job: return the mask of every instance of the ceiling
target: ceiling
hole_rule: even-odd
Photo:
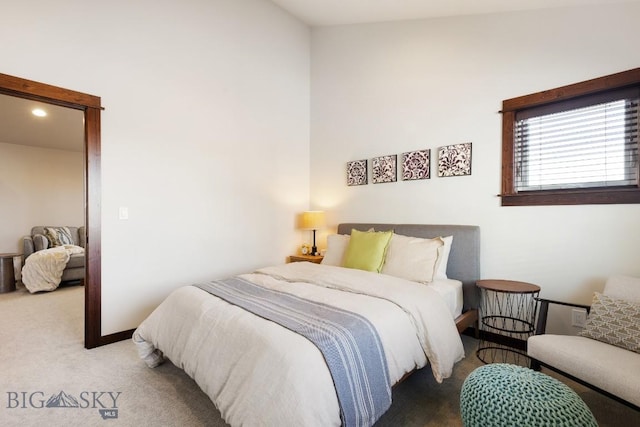
[[[83,111],[25,99],[8,95],[0,94],[0,143],[18,144],[43,148],[73,151],[84,151],[84,115]],[[47,117],[37,117],[31,113],[34,108],[40,108],[47,112]]]
[[[392,21],[429,18],[462,15],[469,15],[553,8],[580,5],[605,4],[636,2],[640,0],[270,0],[310,26],[323,26]]]

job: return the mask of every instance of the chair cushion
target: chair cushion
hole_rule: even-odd
[[[77,268],[83,268],[85,265],[85,255],[83,254],[75,254],[71,255],[69,260],[66,266],[66,269]]]
[[[529,356],[593,385],[640,406],[640,380],[638,368],[640,364],[640,354],[582,336],[573,336],[545,334],[530,337],[527,342]]]
[[[640,303],[634,303],[626,300],[615,298],[595,292],[591,310],[588,316],[585,327],[578,335],[590,338],[620,347],[640,354]]]
[[[612,297],[634,302],[640,302],[640,278],[625,276],[613,276],[608,279],[603,292],[604,294]]]
[[[49,241],[51,247],[55,247],[65,245],[70,245],[74,244],[74,240],[68,227],[45,227],[45,235]]]
[[[37,234],[32,237],[32,240],[34,244],[34,250],[37,251],[41,250],[46,249],[49,247],[49,242],[47,238],[42,234]]]
[[[72,244],[84,247],[85,235],[85,231],[84,226],[78,227],[70,226],[66,226],[70,233],[72,240]],[[31,230],[31,236],[41,235],[46,236],[45,229],[48,228],[61,228],[58,226],[34,226]],[[54,246],[49,242],[49,248]]]

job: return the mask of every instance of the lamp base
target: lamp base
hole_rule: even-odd
[[[311,250],[311,254],[315,256],[316,255],[318,254],[318,250],[316,244],[316,231],[314,228],[313,233],[313,245]]]

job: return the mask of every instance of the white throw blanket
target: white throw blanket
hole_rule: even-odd
[[[37,251],[32,254],[25,260],[25,264],[22,270],[22,281],[31,294],[40,291],[51,291],[56,289],[60,284],[63,272],[71,256],[71,255],[84,253],[84,248],[73,245],[64,245],[48,249]]]
[[[132,336],[140,355],[150,367],[161,363],[163,357],[167,357],[196,381],[203,391],[208,394],[227,422],[232,425],[291,426],[339,426],[341,422],[339,405],[331,376],[320,351],[307,339],[276,324],[256,316],[192,286],[185,286],[174,291],[139,327]],[[397,383],[406,373],[429,363],[438,382],[451,375],[453,365],[464,357],[464,350],[451,313],[439,294],[425,285],[374,273],[308,263],[293,263],[267,268],[240,277],[265,287],[293,294],[310,300],[323,302],[364,316],[376,327],[384,349],[391,383]]]

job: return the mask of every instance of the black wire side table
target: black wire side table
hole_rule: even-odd
[[[524,282],[505,280],[477,280],[476,285],[480,290],[480,332],[481,336],[476,353],[477,358],[485,363],[508,363],[528,367],[532,364],[526,352],[526,342],[529,337],[534,334],[537,308],[537,300],[540,290],[539,286]]]

